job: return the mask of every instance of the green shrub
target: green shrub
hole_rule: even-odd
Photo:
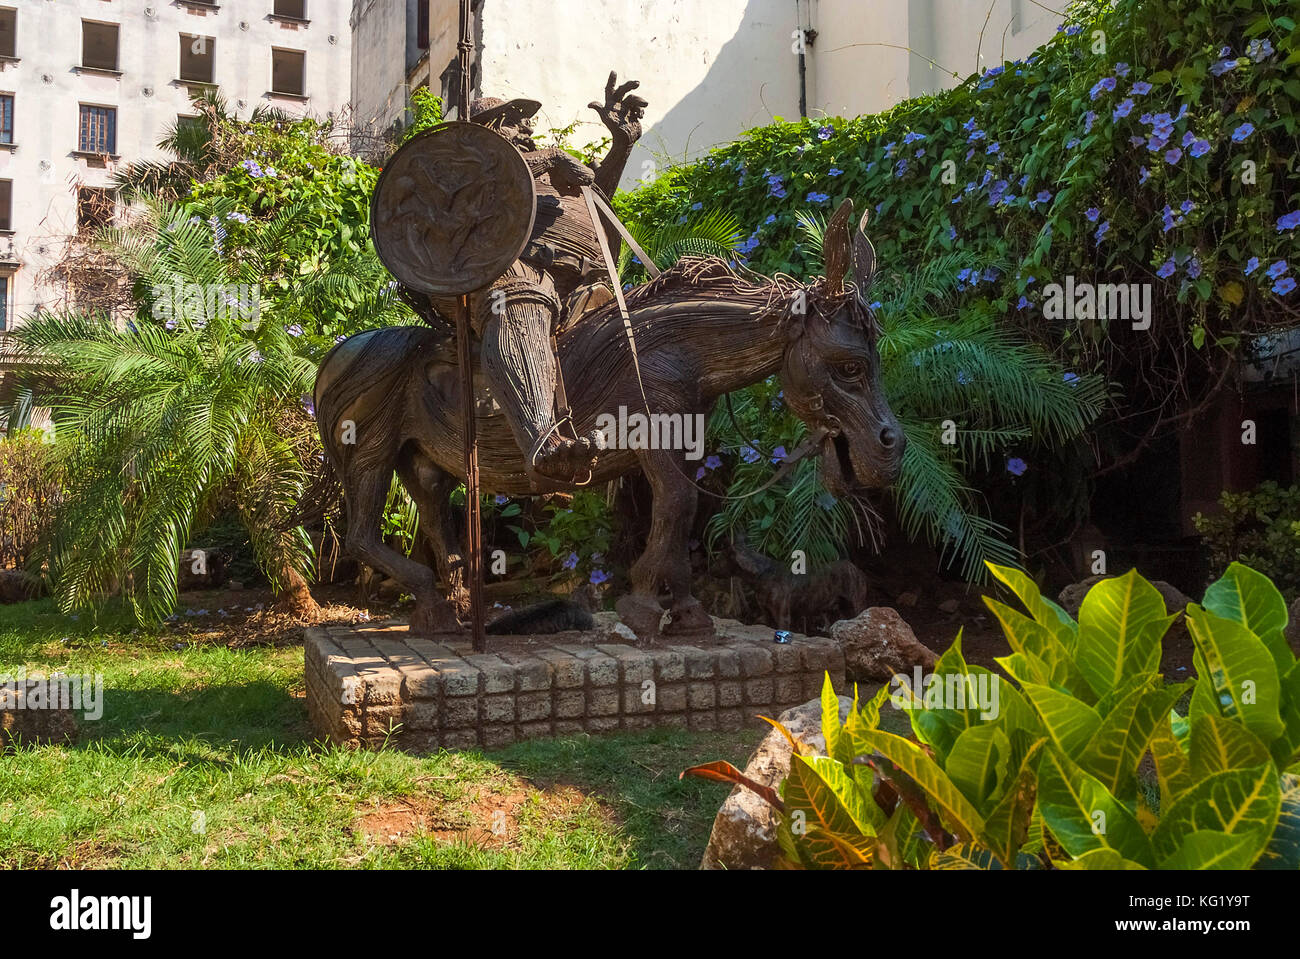
[[[899,677],[863,706],[857,702],[841,725],[839,702],[827,679],[822,698],[827,757],[816,757],[797,747],[779,799],[781,848],[792,863],[811,868],[1300,868],[1300,666],[1283,636],[1288,614],[1282,596],[1264,575],[1235,562],[1187,612],[1198,679],[1167,685],[1158,671],[1162,639],[1173,620],[1157,590],[1134,571],[1091,588],[1075,622],[1018,569],[990,569],[1021,601],[1028,614],[986,597],[1014,652],[998,660],[1015,685],[963,660],[959,636],[917,691]],[[887,698],[909,711],[912,739],[879,729],[879,717]],[[1155,763],[1155,789],[1142,781],[1138,767],[1149,752]],[[1191,690],[1186,716],[1173,708]],[[961,689],[961,698],[938,695]]]
[[[1270,577],[1290,600],[1300,595],[1300,486],[1281,487],[1273,481],[1268,481],[1245,493],[1222,492],[1219,499],[1220,512],[1209,515],[1197,513],[1193,521],[1209,549],[1212,568],[1217,573],[1236,559]]]
[[[48,529],[53,512],[62,501],[63,491],[62,471],[50,435],[41,430],[28,429],[15,431],[0,441],[0,568],[19,567],[25,564]]]

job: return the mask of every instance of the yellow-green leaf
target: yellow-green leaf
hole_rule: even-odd
[[[1278,819],[1281,797],[1278,773],[1270,761],[1250,769],[1235,769],[1215,774],[1199,782],[1177,799],[1169,809],[1162,811],[1161,822],[1152,836],[1152,845],[1158,860],[1164,862],[1174,856],[1194,833],[1207,832],[1249,838],[1249,842],[1235,845],[1232,849],[1203,846],[1208,840],[1196,840],[1200,844],[1195,851],[1225,857],[1216,861],[1221,868],[1248,868],[1266,847]]]
[[[1144,674],[1158,669],[1160,656],[1160,640],[1176,615],[1167,614],[1161,594],[1133,569],[1123,576],[1104,580],[1093,586],[1083,600],[1079,614],[1079,637],[1076,649],[1076,663],[1097,696],[1104,695],[1126,676]]]
[[[1188,612],[1189,626],[1204,667],[1199,676],[1202,684],[1213,687],[1212,692],[1217,701],[1216,713],[1245,723],[1264,743],[1270,743],[1285,731],[1279,712],[1280,698],[1280,682],[1274,659],[1260,639],[1245,626],[1192,604]]]

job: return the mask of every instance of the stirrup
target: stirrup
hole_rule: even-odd
[[[573,424],[570,411],[566,410],[545,432],[534,446],[529,456],[529,466],[535,470],[537,458],[543,446],[552,435],[560,430],[564,423],[568,423],[573,434],[573,442],[581,442],[576,432],[576,426]],[[588,468],[586,479],[579,483],[575,477],[568,480],[571,484],[579,487],[588,485],[594,480],[594,472]]]

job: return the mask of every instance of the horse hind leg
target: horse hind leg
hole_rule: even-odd
[[[380,530],[380,521],[392,477],[392,467],[384,468],[378,466],[359,473],[344,474],[345,500],[347,508],[348,528],[345,542],[350,553],[359,560],[392,576],[417,598],[417,608],[422,597],[428,602],[434,595],[434,575],[431,569],[410,559],[384,542]],[[418,631],[414,617],[411,626],[412,633]],[[433,625],[421,623],[422,628]]]
[[[402,456],[397,468],[399,478],[416,505],[419,516],[419,528],[433,558],[446,593],[445,597],[433,591],[423,605],[417,595],[417,610],[412,617],[413,628],[418,617],[436,633],[460,630],[460,618],[469,616],[469,593],[465,583],[466,564],[448,500],[457,480],[420,453],[414,452]]]

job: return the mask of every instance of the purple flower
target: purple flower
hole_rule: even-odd
[[[1176,265],[1174,260],[1171,256],[1167,261],[1160,266],[1155,274],[1162,279],[1170,277],[1176,271]]]
[[[1146,167],[1142,166],[1139,169],[1139,177],[1138,181],[1139,185],[1145,184],[1149,178],[1150,174]]]
[[[1277,281],[1271,288],[1274,293],[1280,295],[1286,295],[1296,288],[1297,283],[1295,279],[1288,276]]]
[[[1277,220],[1276,229],[1278,233],[1295,229],[1300,223],[1300,208],[1284,215]]]
[[[1130,96],[1143,96],[1151,92],[1152,86],[1149,82],[1143,81],[1135,81],[1130,90]]]
[[[1113,119],[1117,119],[1127,117],[1131,112],[1134,106],[1134,101],[1130,98],[1125,98],[1112,110]]]
[[[294,324],[286,328],[286,332],[293,337],[298,337],[303,334],[303,330],[301,326],[297,324]]]
[[[562,565],[564,569],[571,570],[575,569],[579,562],[579,557],[575,552],[571,552]]]
[[[1199,259],[1193,256],[1188,264],[1186,272],[1189,278],[1196,279],[1200,277],[1202,269]]]
[[[697,481],[703,479],[706,474],[706,471],[704,467],[701,467],[696,470],[695,479]]]
[[[894,176],[897,178],[902,177],[906,172],[908,168],[907,160],[904,158],[898,160],[895,167]]]
[[[1021,476],[1027,471],[1028,465],[1024,460],[1018,457],[1012,457],[1007,460],[1006,464],[1006,468],[1008,472],[1017,477]]]
[[[1265,275],[1270,279],[1276,279],[1288,270],[1288,265],[1286,260],[1278,260],[1269,266],[1269,268],[1265,271]]]
[[[1172,165],[1176,165],[1182,158],[1182,151],[1178,148],[1172,148],[1165,153],[1164,158],[1166,162]]]
[[[776,464],[781,463],[786,458],[787,454],[786,448],[782,445],[775,448],[771,457],[771,463]]]
[[[747,445],[741,448],[741,457],[746,464],[751,464],[757,461],[761,455],[757,449],[751,445]]]
[[[610,578],[608,574],[604,571],[599,569],[595,569],[590,573],[589,582],[594,585],[599,585]]]
[[[240,164],[249,174],[253,178],[259,178],[264,177],[265,173],[257,162],[251,159],[246,159]]]
[[[1089,221],[1094,223],[1097,222],[1101,213],[1100,208],[1092,207],[1085,211],[1085,216]]]
[[[1272,56],[1275,52],[1270,40],[1266,38],[1261,39],[1257,38],[1250,41],[1246,49],[1246,53],[1254,62],[1259,63]]]
[[[818,139],[824,141],[829,140],[835,133],[834,126],[826,125],[819,128],[817,134]]]
[[[722,460],[716,455],[710,455],[705,461],[704,465],[706,469],[713,470],[722,466]]]
[[[1126,78],[1130,72],[1130,67],[1128,63],[1124,62],[1120,62],[1115,65],[1114,71],[1116,75],[1121,78]]]
[[[1204,139],[1197,139],[1191,146],[1188,152],[1192,156],[1198,158],[1209,152],[1211,147],[1209,141]]]
[[[1256,256],[1252,256],[1248,261],[1244,270],[1244,275],[1249,275],[1255,271],[1260,266],[1260,259]]]
[[[1255,129],[1252,123],[1248,122],[1244,122],[1233,131],[1231,138],[1234,142],[1243,142],[1252,135]]]

